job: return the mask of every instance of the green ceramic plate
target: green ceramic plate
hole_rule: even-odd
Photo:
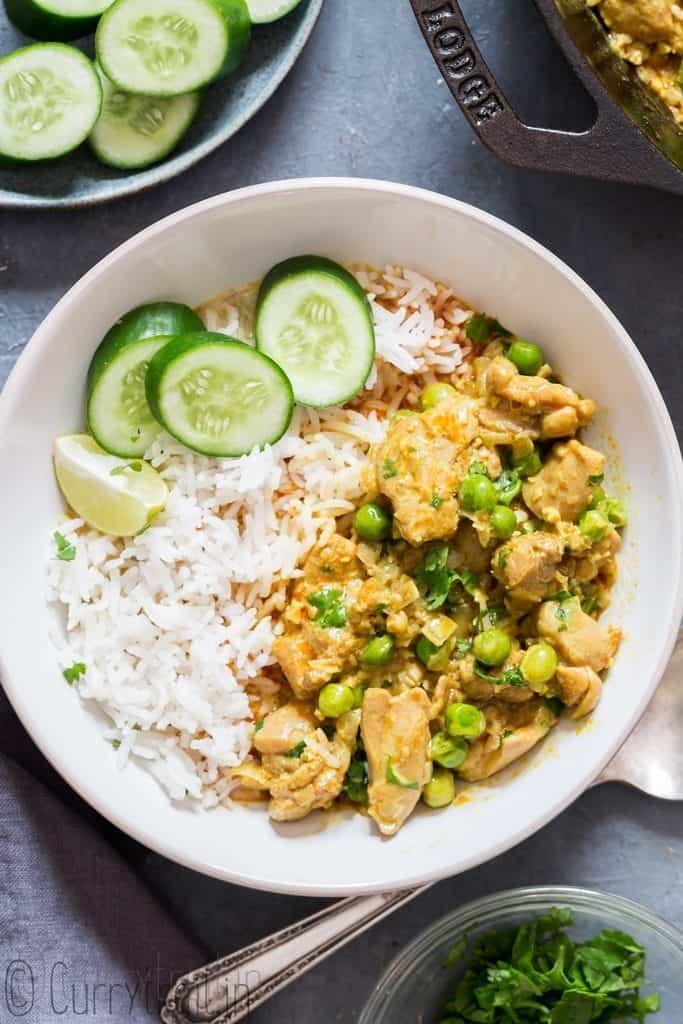
[[[135,193],[172,178],[198,161],[234,135],[263,105],[276,90],[296,61],[312,32],[324,0],[303,0],[293,12],[278,22],[254,27],[252,47],[245,63],[235,75],[209,89],[197,119],[178,149],[164,162],[140,172],[119,171],[99,165],[86,146],[56,162],[11,169],[0,167],[0,208],[74,207],[92,205]],[[8,22],[0,4],[0,55],[28,42]]]

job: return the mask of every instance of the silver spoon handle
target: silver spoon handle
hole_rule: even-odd
[[[362,897],[347,898],[272,935],[180,978],[169,993],[161,1013],[162,1024],[235,1024],[270,997],[386,916],[427,890],[430,884],[411,889]]]

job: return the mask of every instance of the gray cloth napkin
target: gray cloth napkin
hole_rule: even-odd
[[[133,1023],[158,1021],[158,1009],[173,979],[207,959],[199,945],[183,934],[105,835],[121,837],[67,788],[40,755],[0,693],[0,1022],[21,1019],[39,1024],[89,1019]]]

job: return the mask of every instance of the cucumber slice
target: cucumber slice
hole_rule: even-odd
[[[60,43],[40,43],[21,48],[0,60],[0,157],[20,161],[37,161],[59,157],[78,147],[89,135],[99,115],[102,101],[102,89],[93,65],[80,51]]]
[[[106,78],[98,67],[103,90],[103,105],[101,115],[90,136],[89,143],[97,158],[107,166],[124,169],[138,169],[146,167],[164,158],[177,146],[193,122],[199,109],[202,96],[197,92],[175,97],[145,97],[123,92]]]
[[[269,23],[278,20],[291,12],[294,8],[298,6],[301,0],[247,0],[252,23],[257,24]]]
[[[375,353],[375,335],[370,305],[363,290],[352,274],[331,260],[316,256],[302,256],[287,260],[274,267],[263,280],[257,302],[255,329],[257,348],[277,362],[289,377],[298,403],[315,407],[325,407],[344,403],[356,395],[364,386],[373,364]]]
[[[80,38],[94,31],[100,16],[114,0],[4,0],[8,18],[20,31],[31,38],[47,41],[67,41]]]
[[[145,388],[145,376],[152,357],[176,335],[202,329],[202,320],[188,307],[174,302],[158,302],[139,307],[124,315],[108,332],[96,351],[89,367],[87,382],[87,418],[89,429],[102,448],[123,458],[142,457],[160,430],[147,403]]]
[[[203,454],[220,457],[236,457],[280,440],[290,424],[294,406],[294,398],[289,380],[277,364],[244,343],[217,333],[200,332],[175,338],[152,358],[146,378],[147,399],[154,415],[174,437],[191,449]]]
[[[230,31],[220,5],[216,0],[116,0],[101,18],[96,35],[97,59],[107,77],[123,91],[151,96],[175,96],[195,91],[212,81],[220,74],[229,55]]]
[[[242,64],[248,52],[251,40],[251,20],[246,0],[214,0],[220,7],[228,28],[229,39],[228,52],[217,78],[222,78],[232,73]]]

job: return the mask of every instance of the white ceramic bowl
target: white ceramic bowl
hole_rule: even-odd
[[[258,888],[314,895],[342,895],[405,886],[459,872],[502,852],[543,825],[579,795],[615,753],[643,712],[669,657],[681,615],[682,468],[677,441],[662,398],[641,356],[610,311],[572,271],[533,241],[493,217],[450,199],[402,186],[365,181],[328,179],[278,183],[246,189],[199,203],[142,232],[97,265],[58,304],[33,337],[6,386],[0,405],[1,562],[0,669],[5,689],[31,736],[65,779],[108,819],[146,845],[177,861],[219,878]],[[118,314],[140,303],[168,296],[194,305],[231,285],[252,281],[283,257],[312,250],[345,260],[404,264],[447,281],[475,306],[496,314],[522,335],[542,341],[551,361],[569,382],[598,400],[603,409],[593,436],[611,434],[620,450],[630,516],[620,580],[608,618],[624,627],[625,638],[606,685],[603,702],[587,727],[562,726],[522,772],[513,772],[450,811],[417,813],[393,840],[381,840],[365,818],[348,814],[319,815],[297,826],[273,827],[262,810],[246,809],[199,814],[171,805],[151,777],[133,764],[120,774],[101,736],[102,724],[63,683],[48,636],[49,615],[44,601],[46,544],[61,502],[53,479],[50,454],[53,436],[82,427],[84,376],[95,345]]]

